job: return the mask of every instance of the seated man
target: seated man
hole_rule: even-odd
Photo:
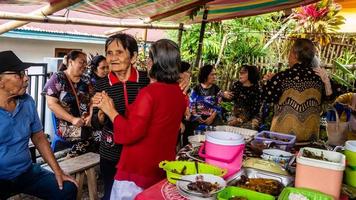
[[[29,194],[44,199],[76,199],[76,181],[71,177],[63,172],[59,166],[51,150],[45,135],[35,107],[35,103],[31,96],[25,93],[27,88],[29,79],[24,70],[31,65],[28,63],[24,63],[11,51],[0,52],[0,148],[0,200],[5,199],[16,193],[22,193]],[[30,137],[35,146],[52,169],[54,173],[46,170],[37,165],[32,163],[28,145]]]

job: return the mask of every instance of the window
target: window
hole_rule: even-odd
[[[75,50],[82,51],[82,49],[75,49],[59,48],[55,48],[55,55],[53,56],[62,58],[70,52],[70,51]]]

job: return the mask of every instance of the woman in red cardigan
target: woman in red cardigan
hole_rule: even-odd
[[[117,166],[117,171],[111,195],[111,199],[134,199],[136,195],[144,189],[165,178],[165,174],[158,166],[159,162],[163,160],[175,160],[175,148],[181,120],[183,116],[187,103],[181,90],[177,82],[179,78],[179,70],[181,62],[179,48],[172,40],[163,39],[157,41],[151,46],[147,63],[148,74],[151,80],[150,84],[140,91],[134,103],[130,105],[125,116],[120,115],[115,109],[112,99],[104,92],[96,95],[93,99],[94,105],[100,109],[113,121],[114,127],[114,142],[124,145],[120,160]]]

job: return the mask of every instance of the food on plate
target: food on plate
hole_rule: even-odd
[[[286,138],[281,138],[271,135],[267,133],[265,133],[260,136],[268,139],[277,140],[275,141],[289,142],[290,140]]]
[[[310,200],[308,198],[301,194],[295,193],[290,193],[288,197],[288,200]]]
[[[242,197],[236,196],[238,197],[232,197],[228,199],[230,200],[249,200],[247,198],[243,197]]]
[[[213,183],[205,181],[203,176],[200,175],[196,177],[196,181],[188,184],[187,187],[189,190],[201,193],[205,195],[207,195],[213,192],[217,191],[221,189],[221,187],[217,182]]]
[[[182,175],[186,175],[186,171],[187,167],[186,168],[185,164],[180,172],[176,169],[171,170],[172,173],[174,173]]]
[[[249,178],[244,175],[242,175],[240,179],[240,180],[237,181],[236,185],[237,187],[241,187],[247,189],[253,190],[259,192],[269,194],[274,196],[278,196],[281,192],[283,189],[283,184],[278,181],[273,179],[257,178]]]
[[[321,154],[320,156],[315,154],[314,152],[304,149],[303,152],[303,157],[315,159],[320,160],[331,162],[334,162],[330,160],[328,160],[328,159],[324,157],[323,153],[321,150]]]

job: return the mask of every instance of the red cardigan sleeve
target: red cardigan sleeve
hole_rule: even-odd
[[[114,131],[114,142],[120,144],[131,144],[137,142],[147,134],[147,130],[150,123],[152,112],[153,103],[152,96],[145,90],[141,90],[133,104],[129,108],[127,118],[120,115],[115,116],[113,127]]]

